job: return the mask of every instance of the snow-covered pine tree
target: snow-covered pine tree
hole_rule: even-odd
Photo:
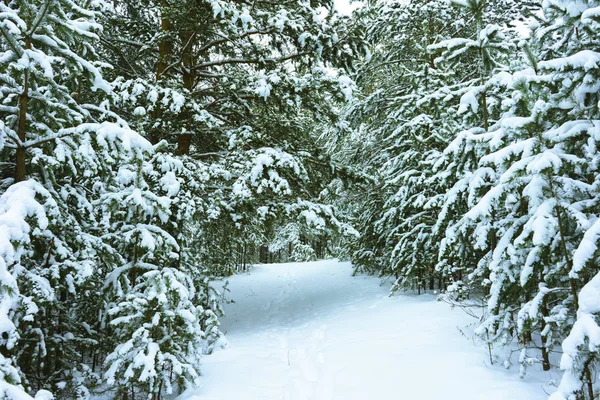
[[[478,330],[486,341],[506,345],[517,338],[522,347],[520,360],[523,374],[528,363],[539,361],[546,370],[550,368],[550,351],[563,340],[571,327],[571,320],[578,308],[578,290],[598,272],[593,269],[584,268],[591,258],[586,240],[594,235],[586,233],[596,219],[598,159],[595,131],[599,103],[594,84],[595,67],[589,63],[589,49],[595,47],[593,14],[581,3],[575,8],[575,2],[546,2],[543,8],[543,17],[533,31],[530,40],[521,44],[526,53],[513,74],[499,73],[491,81],[501,82],[508,90],[499,119],[487,132],[470,136],[467,141],[478,144],[480,154],[475,175],[493,177],[484,191],[474,195],[469,210],[461,219],[461,225],[470,227],[475,236],[474,246],[490,250],[471,277],[490,284],[487,318]],[[561,391],[571,390],[568,395],[593,392],[589,368],[593,368],[593,357],[586,356],[583,364],[577,362],[574,334],[565,343],[565,367],[568,371]],[[579,371],[579,387],[573,388],[574,371]],[[575,254],[587,257],[575,267]],[[594,310],[587,305],[581,309],[584,316]],[[583,338],[579,337],[583,353],[587,355]],[[574,34],[578,35],[576,41],[568,40]],[[540,348],[542,354],[530,354]],[[585,292],[593,292],[593,284]]]
[[[492,111],[500,106],[495,93],[497,82],[490,82],[488,88],[486,80],[512,46],[505,35],[509,28],[490,24],[518,16],[519,3],[495,1],[454,2],[399,2],[383,2],[374,8],[370,32],[374,54],[360,72],[358,80],[368,96],[349,111],[349,121],[354,128],[359,142],[350,148],[370,147],[364,154],[374,154],[369,160],[359,162],[371,167],[364,168],[373,178],[368,200],[362,199],[360,223],[363,235],[353,262],[360,268],[396,275],[398,287],[434,287],[436,278],[461,281],[464,268],[478,258],[465,234],[459,243],[442,242],[442,262],[438,264],[439,241],[446,235],[446,228],[455,224],[454,216],[466,210],[466,197],[459,185],[449,192],[459,178],[468,184],[470,179],[464,175],[476,167],[476,157],[462,154],[473,149],[461,147],[455,159],[451,150],[441,152],[452,139],[460,147],[463,139],[455,139],[458,133],[475,125],[489,126]],[[349,157],[347,163],[357,163]]]
[[[136,109],[139,113],[140,127],[151,141],[166,139],[172,152],[206,167],[211,176],[211,183],[205,186],[204,198],[209,200],[208,214],[193,221],[205,263],[225,272],[235,270],[235,264],[245,265],[262,244],[267,244],[274,234],[272,220],[294,222],[299,216],[286,213],[287,209],[298,210],[297,200],[316,202],[319,195],[335,171],[314,134],[316,127],[336,118],[336,104],[352,96],[352,83],[338,67],[349,65],[357,41],[352,33],[353,24],[337,15],[329,1],[276,4],[259,2],[252,7],[232,1],[203,1],[172,5],[162,2],[149,2],[145,13],[138,12],[136,3],[123,2],[108,18],[115,28],[104,35],[105,53],[116,62],[116,71],[125,78],[116,82],[123,114],[136,118]]]
[[[90,198],[95,176],[102,176],[103,166],[92,149],[98,144],[96,136],[107,135],[106,141],[130,140],[134,135],[125,128],[110,123],[98,124],[101,119],[110,119],[90,90],[110,90],[93,61],[95,57],[92,44],[100,27],[96,22],[98,10],[69,1],[5,1],[0,4],[0,35],[0,70],[1,90],[0,151],[2,155],[2,232],[4,276],[13,300],[4,302],[3,319],[10,319],[12,323],[2,324],[3,357],[10,356],[24,378],[23,384],[30,393],[42,388],[54,390],[79,391],[78,377],[82,353],[93,341],[92,333],[76,319],[80,316],[72,297],[93,289],[96,262],[103,246],[93,229],[94,219]]]
[[[155,167],[150,157],[144,157],[120,168],[117,179],[121,189],[99,199],[114,224],[110,234],[104,238],[123,254],[129,255],[107,277],[105,285],[110,293],[107,316],[116,345],[114,351],[106,357],[106,380],[109,385],[116,387],[118,395],[133,399],[138,391],[151,395],[153,399],[159,399],[164,394],[171,394],[174,390],[180,390],[199,383],[199,358],[203,352],[205,338],[201,325],[205,316],[202,304],[195,304],[197,300],[195,283],[187,268],[181,264],[182,250],[175,235],[176,229],[171,220],[173,203],[181,189],[181,183],[176,174],[179,161],[167,160],[159,153],[160,164]]]
[[[348,120],[355,132],[357,142],[351,146],[372,146],[364,152],[364,158],[360,162],[372,179],[366,180],[365,185],[371,196],[358,196],[362,237],[354,254],[354,262],[357,268],[395,275],[397,279],[396,288],[405,287],[421,288],[432,284],[438,254],[430,248],[437,245],[430,232],[437,213],[432,208],[425,207],[436,193],[433,185],[427,185],[438,151],[443,148],[451,132],[451,125],[440,122],[449,115],[450,108],[441,99],[429,96],[438,88],[452,81],[452,72],[434,65],[434,54],[428,51],[428,46],[448,38],[449,32],[442,29],[457,20],[457,12],[445,2],[381,2],[370,10],[373,21],[369,24],[369,37],[376,50],[359,72],[357,80],[364,90],[366,97],[356,102],[348,112]],[[365,140],[366,135],[374,139]],[[346,162],[357,162],[348,158]]]
[[[107,233],[102,238],[122,255],[104,281],[106,305],[103,321],[107,326],[104,332],[111,339],[105,346],[107,353],[104,378],[108,388],[124,398],[134,399],[137,393],[157,399],[199,384],[199,358],[210,351],[222,335],[219,330],[220,294],[210,286],[210,275],[206,270],[194,245],[195,237],[185,222],[196,219],[209,212],[210,202],[203,199],[203,187],[211,176],[202,165],[160,150],[168,144],[162,142],[121,163],[114,182],[116,186],[113,190],[102,195],[98,201]]]
[[[561,225],[571,230],[563,233],[564,273],[562,288],[570,316],[576,317],[574,325],[569,318],[567,326],[571,330],[562,344],[563,354],[560,367],[566,371],[557,392],[553,394],[552,399],[594,399],[599,390],[595,383],[599,363],[597,346],[599,337],[597,300],[598,288],[597,246],[598,242],[598,186],[599,182],[598,159],[598,127],[600,123],[600,110],[598,53],[599,49],[598,34],[600,27],[600,4],[595,1],[554,1],[543,4],[544,17],[534,32],[544,46],[539,64],[541,72],[550,76],[547,85],[550,92],[548,107],[554,126],[550,133],[556,134],[557,148],[564,153],[560,160],[567,159],[567,177],[558,176],[555,184],[560,202],[555,211],[562,214]],[[575,198],[573,192],[580,195]]]
[[[6,293],[10,293],[3,305],[2,357],[10,357],[21,375],[23,387],[30,393],[46,387],[62,397],[79,396],[86,399],[87,390],[82,384],[83,377],[90,371],[83,363],[95,344],[95,331],[83,320],[91,314],[97,319],[100,259],[110,260],[114,252],[102,243],[92,202],[95,192],[103,190],[112,175],[111,168],[122,156],[113,152],[114,146],[131,150],[146,141],[127,128],[126,123],[110,112],[102,100],[111,87],[103,79],[97,64],[94,43],[101,28],[96,19],[104,2],[43,1],[5,1],[0,4],[0,78],[2,85],[0,92],[0,135],[2,210],[2,254]],[[13,396],[7,388],[6,396]]]
[[[438,269],[453,282],[452,288],[460,296],[466,296],[464,281],[478,263],[490,249],[474,246],[471,237],[474,229],[459,218],[489,186],[494,177],[482,171],[475,175],[482,152],[477,141],[470,138],[485,133],[498,117],[503,98],[501,80],[491,78],[493,73],[508,68],[510,54],[513,47],[509,28],[502,24],[515,18],[519,14],[514,12],[515,2],[476,0],[452,1],[467,21],[471,21],[470,29],[462,30],[461,35],[430,46],[430,50],[440,52],[436,62],[469,71],[451,86],[439,91],[460,100],[455,121],[460,125],[453,138],[437,162],[437,175],[435,179],[439,185],[446,188],[444,196],[436,201],[442,206],[434,231],[441,239]],[[492,227],[488,232],[491,239],[491,247],[495,247],[496,235]],[[493,226],[493,218],[489,222]]]
[[[546,122],[546,115],[539,107],[539,96],[543,90],[533,87],[536,79],[533,69],[524,69],[509,76],[498,75],[511,88],[510,97],[503,102],[506,110],[499,120],[486,132],[468,137],[467,141],[475,142],[480,150],[479,166],[472,175],[489,177],[491,183],[483,191],[471,193],[471,208],[457,222],[474,235],[473,247],[489,252],[478,261],[478,266],[468,278],[468,285],[489,284],[488,315],[478,332],[489,344],[498,343],[505,345],[518,338],[524,349],[531,346],[542,348],[542,361],[545,369],[549,368],[549,341],[553,336],[548,324],[549,312],[554,314],[554,327],[561,327],[561,304],[552,311],[548,310],[546,294],[554,292],[547,287],[557,285],[554,279],[563,280],[564,274],[549,270],[549,265],[558,266],[565,261],[563,243],[566,227],[560,228],[562,214],[558,214],[555,177],[562,170],[552,162],[552,157],[557,157],[554,150],[556,138],[552,134],[542,136]],[[534,335],[543,331],[541,343],[538,347],[532,341]],[[564,162],[565,172],[573,167]],[[572,190],[575,199],[580,194],[578,190]],[[492,228],[496,233],[489,235]],[[526,359],[524,351],[521,359]]]
[[[594,399],[598,390],[594,385],[594,379],[593,375],[596,370],[599,358],[598,351],[600,344],[600,325],[598,321],[600,311],[597,300],[600,295],[600,274],[598,274],[584,286],[579,293],[578,302],[577,318],[573,325],[569,334],[562,343],[563,353],[560,366],[564,373],[557,391],[550,396],[550,400],[566,400],[571,398],[582,399]],[[588,247],[590,243],[583,242],[582,252],[588,253]],[[593,236],[597,236],[596,231]]]

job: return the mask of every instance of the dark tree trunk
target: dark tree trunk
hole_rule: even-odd
[[[195,33],[192,31],[188,31],[181,35],[182,46],[183,80],[183,84],[184,88],[191,92],[194,90],[194,74],[192,73],[193,63],[194,65],[193,58],[194,39]],[[191,119],[184,115],[184,117],[188,118],[187,127],[187,133],[180,134],[178,137],[178,155],[187,155],[190,153],[190,149],[193,136],[191,132]]]
[[[260,247],[259,254],[259,262],[262,263],[268,263],[268,250],[267,246],[263,245]]]
[[[28,104],[29,98],[28,94],[29,88],[29,73],[25,70],[24,77],[23,91],[21,94],[19,100],[19,116],[17,134],[20,142],[16,150],[15,159],[15,182],[20,182],[26,180],[26,149],[22,144],[26,141]],[[28,38],[25,45],[25,49],[31,49],[31,44]]]
[[[188,155],[190,152],[192,138],[192,134],[184,133],[186,134],[182,134],[178,135],[178,154],[181,155]]]
[[[542,320],[541,325],[541,329],[542,333],[541,338],[542,366],[544,371],[549,371],[551,367],[550,363],[548,350],[546,346],[547,344],[547,337],[543,334],[546,324],[545,319],[549,314],[547,306],[547,300],[545,296],[544,297],[541,304]]]
[[[595,397],[593,385],[593,380],[591,370],[590,372],[589,362],[584,366],[584,371],[586,379],[586,384],[587,392],[589,400],[595,400]]]
[[[172,46],[171,41],[167,38],[162,38],[159,43],[158,48],[159,51],[158,56],[156,74],[156,80],[160,82],[168,66],[168,59],[169,55],[172,51]],[[166,10],[168,6],[168,0],[161,0],[161,22],[160,31],[164,34],[170,32],[171,28],[171,24],[170,21],[166,15]],[[154,145],[159,142],[160,138],[159,132],[154,128],[149,134],[148,140]],[[152,114],[153,119],[157,120],[161,118],[162,112],[159,105],[157,104],[155,109]]]

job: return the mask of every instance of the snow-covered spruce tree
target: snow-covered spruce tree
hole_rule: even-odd
[[[598,321],[600,310],[597,299],[600,295],[600,275],[599,273],[579,291],[577,318],[569,334],[562,344],[563,355],[561,361],[561,368],[565,371],[557,391],[550,396],[550,400],[566,400],[574,397],[584,399],[596,398],[597,389],[594,385],[593,373],[596,369],[599,357],[598,350],[600,343],[600,325]],[[582,252],[588,253],[587,247],[591,243],[586,243],[582,248]],[[596,231],[593,236],[597,236]]]
[[[431,46],[430,51],[441,51],[435,63],[469,71],[451,86],[439,91],[460,100],[457,113],[454,117],[459,129],[455,132],[454,137],[437,162],[436,182],[445,189],[445,195],[436,201],[442,207],[433,231],[442,238],[439,251],[439,262],[437,269],[453,283],[452,288],[459,297],[469,295],[465,285],[466,278],[475,285],[471,287],[478,291],[483,278],[473,279],[474,268],[496,244],[497,234],[493,228],[493,215],[489,221],[490,248],[474,245],[472,239],[473,227],[460,218],[490,186],[494,178],[488,171],[482,170],[475,173],[480,158],[484,153],[476,140],[470,140],[471,136],[485,133],[497,119],[505,96],[500,74],[492,78],[493,74],[508,69],[514,46],[511,39],[511,31],[504,23],[520,16],[514,9],[516,2],[473,0],[452,2],[471,23],[471,29],[461,32],[468,34],[461,37],[455,37]]]
[[[362,235],[353,256],[354,265],[361,270],[396,275],[398,287],[422,288],[425,278],[429,286],[431,276],[425,271],[432,271],[438,256],[433,250],[424,258],[420,249],[432,245],[430,232],[435,213],[423,207],[434,194],[425,182],[433,166],[428,161],[443,145],[449,132],[439,120],[448,108],[438,99],[424,98],[440,86],[442,81],[449,82],[452,74],[433,65],[433,54],[426,50],[428,46],[446,38],[441,28],[456,21],[457,12],[445,2],[416,2],[382,2],[367,11],[368,36],[372,42],[373,54],[357,74],[357,81],[363,90],[365,97],[355,102],[347,113],[347,120],[352,133],[343,141],[336,140],[343,132],[337,133],[334,150],[345,163],[356,164],[368,178],[362,181],[355,200],[359,209],[359,224]],[[361,152],[344,154],[344,146],[361,147]],[[370,195],[364,196],[364,191],[368,191]],[[416,262],[417,253],[421,261]]]
[[[38,310],[37,304],[46,299],[38,298],[33,299],[30,295],[26,297],[27,291],[21,291],[18,279],[22,274],[18,275],[12,272],[16,268],[24,268],[27,254],[27,244],[32,226],[43,232],[48,226],[48,220],[44,202],[39,202],[35,199],[36,191],[46,194],[44,190],[33,182],[10,186],[0,197],[0,227],[2,228],[0,254],[0,269],[2,280],[0,286],[2,333],[0,360],[0,396],[4,399],[31,399],[23,385],[23,380],[18,360],[15,354],[20,336],[18,328],[21,323],[32,319]],[[39,390],[36,397],[51,399],[52,395],[45,390]],[[17,311],[20,315],[16,316]]]
[[[566,170],[566,178],[558,174],[554,184],[557,200],[556,215],[565,232],[561,234],[565,259],[561,271],[565,271],[562,285],[564,302],[570,316],[577,316],[573,326],[569,318],[567,327],[572,329],[562,344],[564,353],[560,365],[566,372],[557,391],[551,399],[594,399],[600,390],[595,384],[599,364],[598,353],[598,340],[599,336],[597,299],[598,289],[598,204],[598,186],[599,182],[598,163],[598,131],[600,111],[598,55],[599,47],[598,34],[600,27],[600,3],[593,1],[580,2],[570,1],[544,2],[544,19],[534,32],[544,46],[539,64],[541,72],[550,76],[548,84],[550,95],[547,103],[555,126],[549,133],[555,133],[560,144],[556,146],[563,163],[573,167]],[[574,192],[580,196],[574,198]]]
[[[298,216],[285,213],[300,198],[304,201],[314,201],[331,178],[333,169],[314,134],[315,126],[336,119],[336,103],[347,100],[353,91],[351,82],[338,67],[348,65],[354,50],[353,26],[333,12],[331,1],[273,4],[259,2],[252,7],[229,1],[196,1],[172,6],[164,2],[148,2],[144,12],[137,11],[137,3],[123,2],[109,18],[115,28],[104,36],[105,54],[116,63],[116,71],[125,78],[118,81],[116,90],[123,101],[123,113],[134,117],[137,109],[142,115],[140,122],[151,141],[166,139],[173,153],[207,167],[212,179],[204,188],[209,204],[207,218],[194,220],[198,248],[208,266],[214,264],[219,271],[233,271],[236,264],[245,265],[262,244],[267,244],[274,234],[265,224],[277,218],[290,218],[293,222]]]
[[[1,225],[3,293],[2,306],[2,398],[20,398],[15,383],[29,392],[44,388],[52,390],[60,398],[87,398],[86,377],[94,372],[85,364],[94,352],[98,333],[92,321],[97,320],[101,304],[102,265],[108,264],[118,255],[103,243],[93,202],[98,192],[109,190],[114,166],[131,151],[146,141],[130,130],[124,122],[110,112],[102,100],[111,87],[102,79],[93,46],[101,27],[96,21],[101,3],[60,1],[3,1],[0,5],[0,81],[0,117]]]
[[[386,237],[391,272],[397,279],[395,288],[434,289],[435,279],[442,277],[435,272],[439,239],[434,234],[433,229],[439,209],[436,199],[440,194],[441,187],[433,180],[436,164],[440,154],[458,126],[452,119],[455,108],[453,97],[438,90],[452,84],[458,78],[453,70],[435,62],[436,54],[429,47],[452,37],[456,30],[465,29],[464,22],[458,18],[459,13],[446,2],[412,2],[406,5],[400,3],[394,8],[383,7],[389,10],[388,23],[383,26],[384,31],[396,35],[386,39],[391,51],[380,52],[386,58],[380,62],[399,61],[397,66],[403,86],[399,88],[392,87],[393,105],[382,125],[383,153],[377,163],[383,166],[382,172],[389,192],[381,218],[375,224]],[[402,29],[393,29],[397,25]]]
[[[561,328],[564,317],[561,303],[549,312],[547,304],[554,304],[557,299],[547,295],[556,289],[548,290],[548,285],[555,286],[566,276],[565,272],[559,272],[565,261],[564,245],[565,235],[572,236],[562,220],[562,211],[558,214],[559,194],[554,174],[562,172],[565,176],[573,166],[568,159],[555,165],[552,160],[560,160],[555,141],[561,135],[556,131],[542,136],[547,118],[535,93],[539,94],[542,90],[533,90],[528,80],[535,82],[536,76],[530,68],[502,78],[513,88],[512,96],[503,103],[508,108],[497,123],[488,132],[476,133],[463,139],[478,146],[482,154],[479,159],[479,166],[472,175],[489,177],[492,184],[487,186],[483,192],[469,192],[473,201],[469,210],[457,223],[474,236],[472,246],[487,252],[465,282],[469,285],[489,284],[488,315],[478,332],[491,345],[495,343],[506,345],[517,339],[525,347],[536,346],[531,335],[545,331],[541,338],[542,360],[545,370],[550,367],[548,355],[549,341],[555,336],[548,322],[551,313],[555,328]],[[576,185],[571,188],[574,202],[581,194]],[[559,267],[551,271],[548,266]],[[521,359],[526,359],[524,351]]]
[[[546,370],[550,368],[550,351],[563,340],[569,330],[578,307],[578,290],[598,272],[586,264],[593,258],[594,247],[589,247],[594,234],[587,233],[597,218],[597,200],[598,152],[595,135],[598,113],[595,64],[589,64],[590,49],[595,49],[595,27],[593,7],[577,2],[545,2],[540,23],[532,32],[532,39],[521,44],[525,51],[524,60],[518,63],[516,73],[498,73],[491,81],[500,81],[509,89],[498,122],[491,125],[488,132],[474,132],[464,139],[479,148],[478,167],[472,174],[492,178],[482,192],[473,194],[470,209],[458,222],[475,234],[474,246],[489,251],[470,278],[490,285],[487,317],[478,331],[489,343],[507,344],[517,339],[523,348],[520,359],[523,374],[528,363],[539,361]],[[594,345],[588,348],[593,352],[587,354],[586,335],[578,335],[579,327],[565,344],[564,367],[568,370],[561,393],[593,393],[590,371],[594,364]],[[581,308],[582,320],[594,310],[589,304]],[[577,355],[577,346],[582,346],[582,364]],[[575,387],[573,378],[577,373],[580,381]],[[586,258],[576,263],[575,255]],[[531,352],[541,349],[541,357]],[[592,285],[585,292],[593,292]],[[576,34],[577,40],[569,40]]]
[[[478,102],[488,102],[490,107],[495,106],[490,94],[481,97],[482,79],[490,75],[498,52],[502,53],[510,47],[504,36],[505,28],[489,26],[479,37],[476,27],[502,20],[508,15],[516,15],[516,2],[460,2],[451,4],[445,1],[433,2],[383,2],[374,8],[369,36],[372,43],[372,56],[359,72],[358,79],[367,97],[353,105],[347,116],[359,143],[351,145],[352,149],[371,146],[366,153],[373,157],[358,161],[372,178],[367,201],[363,197],[359,221],[363,235],[353,260],[359,268],[397,276],[397,288],[405,287],[420,288],[434,286],[436,277],[444,287],[443,279],[461,280],[463,266],[477,258],[469,246],[451,247],[455,254],[443,257],[443,262],[438,265],[438,245],[455,214],[449,210],[460,211],[462,196],[448,197],[444,203],[444,195],[465,169],[472,168],[474,157],[458,157],[455,161],[441,152],[458,133],[475,123],[484,125],[490,116],[481,112]],[[471,108],[459,105],[466,98],[470,99]],[[357,162],[348,157],[348,163]]]
[[[209,293],[198,265],[192,264],[177,223],[196,215],[192,199],[187,197],[194,176],[181,161],[158,152],[153,158],[147,157],[136,159],[129,165],[121,165],[117,178],[121,190],[102,196],[100,201],[114,223],[113,232],[104,238],[122,253],[130,255],[107,276],[105,285],[109,293],[108,322],[117,346],[106,358],[106,378],[109,385],[114,385],[119,396],[134,399],[137,392],[150,394],[153,399],[196,385],[199,378],[199,358],[219,336],[218,325],[211,300],[206,298]]]

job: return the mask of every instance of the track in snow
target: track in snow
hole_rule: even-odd
[[[476,346],[457,329],[473,322],[460,310],[453,310],[430,295],[388,297],[389,287],[376,278],[359,276],[353,278],[351,264],[334,261],[323,261],[310,263],[263,265],[255,268],[250,274],[233,277],[229,285],[234,303],[228,305],[221,327],[226,333],[229,346],[203,359],[203,386],[180,396],[179,400],[376,400],[384,399],[457,400],[542,400],[547,398],[540,382],[528,377],[528,381],[519,380],[518,371],[486,366],[486,352]]]

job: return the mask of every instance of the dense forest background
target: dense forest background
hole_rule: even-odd
[[[595,399],[599,395],[600,277],[598,242],[600,235],[600,97],[600,2],[588,0],[385,0],[364,2],[350,17],[337,13],[332,0],[271,1],[253,0],[0,0],[0,399],[89,399],[101,395],[127,400],[142,398],[157,400],[197,385],[201,381],[200,358],[223,342],[218,320],[226,293],[217,292],[210,282],[248,269],[252,263],[338,257],[351,259],[357,272],[395,278],[394,290],[439,291],[446,302],[484,311],[475,334],[489,350],[490,362],[510,365],[509,353],[518,349],[520,376],[531,366],[565,371],[551,399]]]

